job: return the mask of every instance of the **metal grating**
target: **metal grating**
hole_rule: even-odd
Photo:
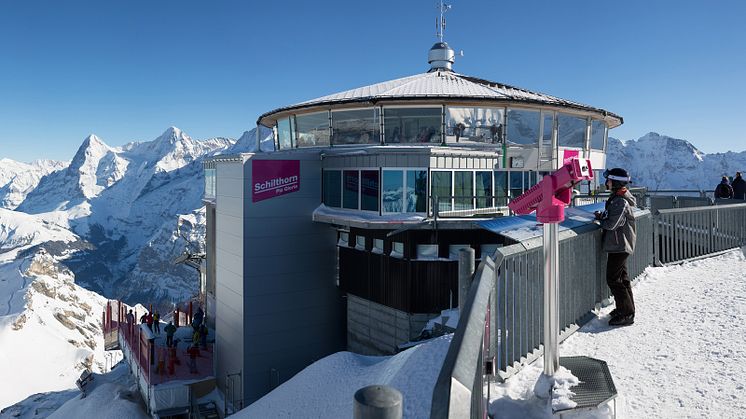
[[[560,365],[569,370],[578,378],[580,384],[570,389],[575,393],[571,400],[577,404],[574,408],[568,409],[555,410],[555,412],[560,411],[577,410],[598,407],[617,396],[617,391],[606,362],[604,361],[584,356],[560,357]]]

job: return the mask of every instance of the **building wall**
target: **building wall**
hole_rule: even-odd
[[[205,202],[206,206],[206,235],[205,280],[205,301],[206,323],[210,329],[215,330],[215,324],[216,310],[215,303],[215,280],[216,276],[215,272],[216,266],[216,228],[216,208],[214,202]]]
[[[437,314],[411,314],[349,294],[348,293],[347,314],[347,342],[348,350],[357,353],[367,355],[389,355],[397,352],[397,345],[411,340],[419,335],[429,319],[437,316]]]
[[[243,165],[241,161],[217,163],[217,186],[215,220],[215,239],[216,319],[215,328],[216,334],[215,371],[219,388],[226,394],[226,374],[241,373],[244,368],[242,355],[244,351],[244,313],[242,301],[244,292],[243,267],[243,245],[242,234],[244,221],[243,217],[244,183]],[[241,384],[236,376],[236,388],[240,388]]]
[[[335,261],[336,231],[329,226],[312,222],[312,212],[321,204],[321,161],[318,150],[298,150],[289,152],[252,155],[244,165],[243,231],[244,325],[244,353],[245,393],[248,404],[253,402],[316,360],[345,348],[345,313],[342,295],[335,282]],[[300,190],[257,202],[251,202],[252,165],[255,160],[300,160]]]

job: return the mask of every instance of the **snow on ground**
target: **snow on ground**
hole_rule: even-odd
[[[352,418],[353,401],[354,393],[359,389],[368,385],[381,384],[394,387],[402,392],[404,403],[404,418],[422,418],[429,417],[432,391],[453,335],[447,335],[409,349],[391,357],[376,357],[359,355],[348,352],[341,352],[331,355],[316,362],[247,408],[232,417],[236,419],[251,418]]]
[[[608,364],[618,392],[618,418],[743,418],[746,411],[746,394],[744,390],[746,373],[746,349],[743,338],[746,334],[746,259],[740,251],[733,251],[721,256],[669,267],[649,268],[634,289],[637,312],[634,326],[613,329],[607,325],[610,307],[603,309],[602,314],[560,345],[560,356],[584,355],[605,360]],[[496,418],[552,418],[546,404],[534,396],[533,389],[543,369],[541,359],[504,383],[491,386],[490,412]],[[599,411],[564,417],[611,417],[612,413],[607,407]]]

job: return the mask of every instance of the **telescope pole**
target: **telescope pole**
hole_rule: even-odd
[[[555,374],[559,367],[559,354],[558,349],[559,327],[559,303],[558,282],[559,261],[558,224],[554,223],[543,223],[543,230],[544,281],[544,309],[543,313],[544,323],[544,374],[551,377]]]

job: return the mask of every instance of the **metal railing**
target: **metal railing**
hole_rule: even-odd
[[[503,196],[430,196],[430,215],[434,218],[448,218],[471,217],[480,215],[499,214],[508,214],[507,205],[510,198]]]
[[[655,260],[659,263],[663,264],[705,256],[740,246],[746,242],[746,204],[735,204],[731,205],[720,205],[692,208],[684,208],[660,210],[656,217],[654,240]]]
[[[486,402],[482,393],[494,357],[496,378],[503,381],[543,354],[543,267],[541,238],[535,238],[522,243],[501,248],[496,251],[494,262],[487,257],[479,266],[466,303],[434,390],[431,412],[433,418],[460,417],[483,418],[486,414]],[[636,215],[637,242],[635,251],[628,260],[629,278],[636,278],[654,263],[670,263],[714,254],[746,244],[746,204],[660,210],[655,212],[645,211]],[[563,263],[560,268],[560,343],[594,317],[593,310],[609,299],[610,293],[605,278],[606,258],[602,250],[602,230],[592,223],[560,234],[560,257]]]

